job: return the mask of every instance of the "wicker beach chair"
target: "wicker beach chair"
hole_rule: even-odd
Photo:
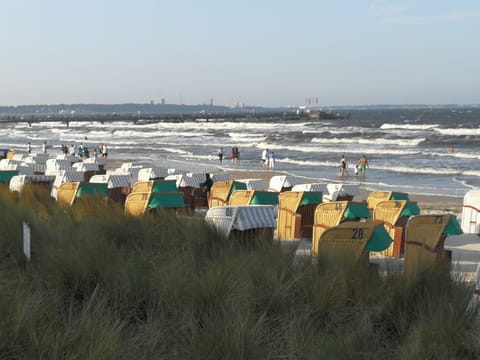
[[[404,245],[405,237],[404,230],[410,216],[418,215],[420,212],[416,202],[413,202],[405,200],[385,200],[377,203],[373,211],[373,217],[374,219],[383,221],[386,229],[392,238],[393,242],[390,247],[380,254],[391,257],[400,257],[404,252]]]
[[[340,259],[354,261],[369,261],[369,251],[382,251],[390,246],[392,240],[386,231],[381,221],[372,221],[363,222],[345,222],[328,229],[321,235],[321,239],[318,244],[318,256],[327,257],[334,260]]]
[[[334,202],[330,202],[319,204],[315,211],[312,238],[312,255],[317,257],[318,253],[319,243],[321,241],[323,233],[327,230],[338,225],[343,222],[349,221],[351,222],[358,221],[362,219],[366,219],[372,217],[365,204],[357,202],[345,201],[336,201]]]
[[[233,206],[238,205],[278,205],[279,201],[278,197],[278,193],[269,191],[247,190],[237,190],[231,194],[229,200],[229,205]]]
[[[125,213],[134,216],[142,216],[148,213],[151,213],[155,214],[158,209],[169,210],[174,213],[179,209],[183,209],[185,206],[184,200],[182,192],[133,192],[127,196],[125,203]]]
[[[382,201],[389,200],[409,200],[408,194],[400,192],[386,191],[375,191],[370,193],[367,199],[368,207],[371,211],[373,211],[378,203]]]
[[[82,182],[66,182],[61,184],[57,192],[57,202],[60,204],[64,204],[72,206],[77,199],[87,198],[96,198],[102,201],[108,200],[109,194],[107,184],[102,184]]]
[[[214,182],[210,190],[210,196],[208,200],[209,208],[212,208],[218,206],[224,206],[228,205],[229,199],[231,194],[237,190],[247,190],[247,187],[245,183],[238,182],[233,180],[224,181]]]
[[[277,221],[277,238],[284,240],[297,240],[301,238],[311,238],[314,219],[315,208],[322,202],[322,192],[300,192],[286,191],[279,194],[279,205]]]
[[[407,278],[411,278],[416,274],[425,270],[431,269],[439,263],[450,264],[451,258],[451,252],[444,249],[444,243],[447,235],[457,235],[463,233],[457,221],[455,216],[450,214],[444,215],[420,215],[410,218],[406,226],[405,235],[405,251],[404,274]]]

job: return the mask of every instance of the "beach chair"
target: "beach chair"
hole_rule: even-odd
[[[464,197],[462,210],[461,225],[462,231],[467,234],[480,234],[480,190],[474,189],[467,192]]]
[[[267,191],[249,190],[236,190],[230,195],[229,202],[229,206],[248,205],[278,205],[279,201],[278,197],[279,193]]]
[[[61,184],[57,191],[57,202],[60,204],[72,206],[77,199],[87,198],[96,198],[102,201],[108,200],[108,193],[107,184],[99,184],[80,182],[66,182]]]
[[[447,235],[457,235],[463,233],[457,221],[455,216],[451,214],[443,215],[419,215],[410,218],[406,226],[405,233],[405,251],[404,274],[408,279],[416,274],[426,270],[431,269],[439,263],[450,264],[451,258],[451,251],[445,250],[444,245],[445,239]]]
[[[265,190],[265,185],[263,180],[261,179],[238,179],[235,181],[241,182],[246,184],[247,188],[247,190],[257,190],[261,191]]]
[[[360,194],[360,190],[358,184],[328,183],[327,185],[327,192],[323,196],[323,202],[340,201],[353,201],[354,197]]]
[[[116,203],[124,205],[127,196],[130,192],[130,175],[126,174],[100,174],[91,176],[89,183],[95,183],[106,184],[109,194],[109,199]]]
[[[352,222],[356,221],[358,222],[371,217],[371,215],[365,204],[357,202],[345,201],[337,201],[333,202],[329,202],[320,204],[315,209],[313,229],[312,234],[312,252],[313,256],[317,256],[318,254],[319,243],[322,236],[325,231],[344,222]]]
[[[36,175],[16,175],[11,178],[9,183],[9,187],[10,191],[14,192],[18,192],[20,193],[26,184],[33,184],[45,187],[50,191],[51,191],[55,177],[56,176]]]
[[[374,191],[369,194],[367,199],[368,207],[371,211],[373,211],[378,203],[382,201],[389,200],[409,200],[408,194],[400,192],[386,191]]]
[[[318,253],[314,255],[319,256],[326,257],[334,261],[340,259],[344,260],[369,262],[369,252],[374,251],[376,252],[384,250],[390,246],[392,240],[386,231],[381,221],[372,220],[365,222],[345,222],[330,228],[323,233],[318,244]]]
[[[206,222],[217,229],[221,233],[228,238],[233,240],[237,240],[245,244],[251,244],[260,241],[273,241],[274,230],[276,226],[274,215],[273,205],[250,205],[248,206],[219,206],[209,209],[205,217]]]
[[[135,183],[132,189],[131,193],[140,192],[177,192],[176,181],[174,180],[149,180],[147,181],[139,181]]]
[[[142,216],[149,213],[156,215],[157,209],[162,209],[174,212],[175,214],[178,209],[183,209],[185,205],[182,192],[132,192],[127,197],[125,204],[125,213],[134,216]]]
[[[381,255],[392,257],[400,257],[404,252],[404,245],[405,237],[404,230],[410,216],[419,215],[421,210],[417,207],[417,203],[405,200],[385,200],[377,203],[373,211],[373,218],[384,222],[384,225],[387,231],[393,240],[393,242],[389,248],[384,251]]]
[[[287,175],[277,175],[271,177],[269,182],[268,191],[280,192],[289,191],[296,185],[299,184],[303,183],[303,179],[299,177]]]
[[[229,199],[231,194],[237,190],[246,190],[247,188],[246,184],[232,180],[224,181],[215,182],[212,186],[210,192],[210,196],[208,200],[209,208],[212,208],[218,206],[224,206],[228,205]]]
[[[182,192],[184,196],[185,208],[186,214],[190,215],[194,213],[196,207],[208,206],[207,200],[201,197],[201,192],[200,185],[205,179],[205,174],[195,174],[191,173],[185,174],[175,174],[167,176],[164,180],[175,180],[176,182],[177,191]]]
[[[19,170],[0,170],[0,183],[2,183],[9,184],[12,178],[15,176],[19,175]]]
[[[282,240],[298,240],[301,238],[311,238],[314,219],[314,213],[316,208],[322,201],[322,192],[300,192],[286,191],[279,194],[279,200],[277,222],[277,237]]]

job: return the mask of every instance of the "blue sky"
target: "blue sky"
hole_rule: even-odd
[[[199,104],[213,102],[219,105],[229,105],[239,102],[249,105],[270,106],[303,105],[306,98],[318,98],[319,105],[406,104],[465,104],[480,103],[480,1],[401,1],[245,0],[241,1],[145,0],[0,0],[0,105],[79,103],[115,103],[160,101],[163,97],[167,103]]]

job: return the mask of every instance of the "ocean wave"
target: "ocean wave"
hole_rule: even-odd
[[[435,129],[440,125],[436,124],[397,124],[385,123],[380,126],[380,129],[395,129],[416,130],[424,130]]]
[[[472,136],[470,135],[476,136],[480,135],[480,129],[478,128],[436,128],[435,131],[443,135],[458,136]]]
[[[311,141],[312,143],[327,144],[331,143],[336,144],[348,144],[355,143],[365,145],[365,144],[380,145],[391,145],[406,146],[411,147],[416,146],[425,141],[425,138],[411,139],[390,139],[382,138],[378,139],[350,138],[332,138],[328,139],[322,138],[313,138]]]

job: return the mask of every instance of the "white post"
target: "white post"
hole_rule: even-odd
[[[30,231],[30,226],[25,222],[23,222],[23,247],[24,253],[28,261],[32,260],[31,259],[31,250]]]

